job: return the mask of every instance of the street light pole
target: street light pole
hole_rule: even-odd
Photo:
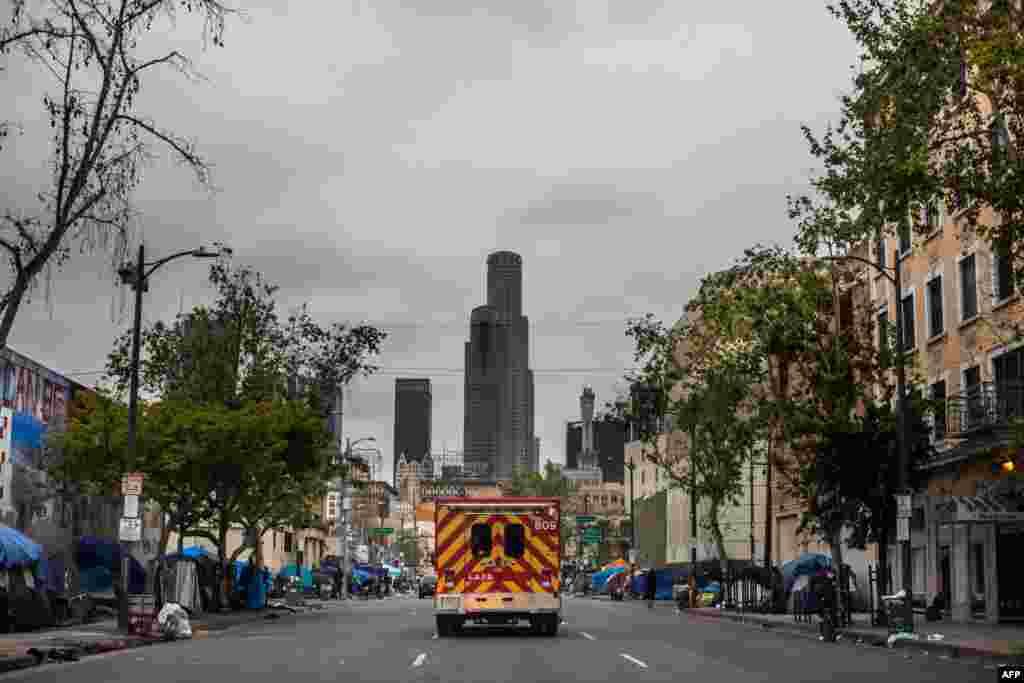
[[[213,258],[231,254],[231,249],[219,244],[217,251],[209,251],[202,247],[176,253],[152,263],[145,263],[145,244],[139,243],[136,264],[122,267],[118,272],[123,284],[129,284],[135,292],[129,386],[128,439],[127,445],[129,466],[133,472],[138,458],[137,443],[138,404],[143,294],[148,290],[148,279],[158,269],[165,264],[182,257],[189,256],[196,258]],[[122,553],[121,564],[121,593],[118,606],[118,627],[126,632],[130,626],[129,601],[129,582],[130,562],[132,543],[128,543],[128,551]],[[140,515],[143,504],[139,501]]]
[[[897,424],[899,451],[899,495],[909,496],[910,472],[909,441],[907,428],[908,422],[908,399],[905,382],[905,359],[903,319],[903,300],[901,284],[901,264],[898,248],[894,255],[895,285],[897,301],[896,305],[897,363],[898,420]],[[905,526],[906,536],[901,542],[902,587],[905,592],[904,615],[904,627],[913,632],[912,578],[912,554],[908,522]]]
[[[898,484],[897,501],[904,496],[910,503],[910,466],[908,426],[909,407],[906,388],[904,339],[902,282],[900,253],[897,245],[894,255],[893,268],[887,268],[871,260],[851,255],[826,258],[832,261],[852,260],[867,265],[883,276],[894,286],[895,292],[896,335],[897,431],[898,459]],[[913,631],[913,607],[912,603],[913,585],[911,544],[908,519],[904,529],[905,535],[904,539],[898,541],[901,547],[902,587],[906,597],[904,604],[904,627]],[[884,578],[887,568],[882,566],[881,574]]]

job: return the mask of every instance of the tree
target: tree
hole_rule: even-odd
[[[944,203],[949,215],[955,214],[963,232],[974,233],[1008,258],[1018,272],[1024,250],[1024,200],[1020,191],[1024,170],[1024,50],[1018,35],[1024,15],[1019,4],[1007,1],[953,0],[940,3],[922,3],[911,0],[841,0],[829,9],[848,27],[861,50],[861,68],[843,101],[839,121],[819,135],[803,127],[811,154],[822,163],[822,172],[812,182],[814,196],[790,197],[790,214],[799,220],[799,243],[806,254],[818,254],[823,246],[831,247],[833,255],[847,255],[883,234],[931,233],[937,206]]]
[[[222,46],[226,19],[235,12],[216,0],[177,2],[173,0],[48,0],[30,5],[26,0],[11,0],[11,22],[0,30],[0,56],[20,52],[26,62],[40,67],[57,81],[42,101],[53,133],[51,175],[48,188],[37,193],[41,204],[35,213],[6,207],[0,217],[0,244],[11,272],[10,284],[0,299],[0,347],[5,346],[21,304],[37,285],[39,278],[66,264],[75,249],[111,248],[113,269],[123,259],[134,214],[130,197],[141,180],[141,167],[151,157],[151,142],[168,150],[193,171],[201,184],[209,185],[208,165],[191,142],[160,126],[157,122],[136,110],[142,85],[165,69],[174,69],[188,77],[196,76],[188,59],[176,50],[154,56],[150,48],[158,44],[152,34],[160,18],[174,16],[179,6],[205,19],[204,37]],[[0,143],[12,127],[8,121],[0,133]]]
[[[641,391],[640,404],[633,409],[640,425],[645,457],[668,476],[671,486],[687,490],[690,495],[707,503],[708,513],[703,522],[713,539],[722,563],[728,560],[721,513],[725,506],[735,504],[743,491],[743,467],[753,454],[763,430],[753,403],[752,386],[760,380],[759,365],[751,364],[741,345],[720,342],[733,340],[722,336],[714,319],[701,317],[699,321],[686,321],[669,330],[649,316],[643,320],[633,322],[626,332],[636,340],[636,360],[644,362],[637,378],[642,385],[656,388],[646,400]],[[675,433],[662,438],[659,418],[650,427],[649,412],[657,417],[672,416]],[[681,433],[689,434],[689,446],[682,444]]]
[[[563,549],[576,537],[575,515],[578,511],[573,507],[573,490],[572,483],[562,475],[560,468],[552,463],[546,462],[543,474],[518,467],[513,468],[513,476],[506,490],[507,495],[512,496],[557,498],[560,503],[561,518],[560,525],[560,541]]]

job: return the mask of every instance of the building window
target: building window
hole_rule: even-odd
[[[972,548],[973,554],[974,593],[979,596],[984,596],[985,592],[985,560],[984,545],[980,543],[975,543]]]
[[[985,414],[985,408],[981,388],[980,366],[975,365],[963,371],[963,388],[967,398],[968,416],[968,426],[977,426],[984,420]]]
[[[889,346],[888,341],[888,313],[885,309],[878,313],[878,339],[879,349],[882,351],[887,350]]]
[[[972,254],[961,260],[959,265],[961,284],[961,317],[962,321],[966,321],[976,317],[978,313],[976,271],[975,255]]]
[[[996,301],[1003,301],[1009,298],[1014,292],[1014,276],[1010,251],[1008,245],[1004,242],[997,247],[994,254],[995,264],[995,277]]]
[[[521,558],[525,551],[525,532],[524,527],[520,524],[510,524],[505,527],[505,553],[507,557],[514,558]]]
[[[876,234],[876,242],[875,247],[878,266],[883,269],[886,268],[886,253],[885,240],[880,231]]]
[[[903,344],[903,350],[906,351],[912,350],[915,346],[915,334],[914,295],[911,294],[903,298],[901,305]]]
[[[492,542],[491,529],[489,525],[485,523],[478,523],[471,526],[470,543],[472,553],[475,558],[490,557],[492,549]]]
[[[942,277],[938,276],[928,282],[927,287],[927,294],[929,314],[929,337],[935,337],[944,332]]]
[[[293,551],[293,536],[291,533],[285,532],[284,537],[284,552],[289,553]]]
[[[946,418],[945,402],[946,398],[946,384],[943,379],[931,385],[931,399],[935,402],[934,413],[934,427],[933,432],[935,440],[942,440],[945,434]]]

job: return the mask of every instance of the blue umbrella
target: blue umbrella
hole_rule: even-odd
[[[42,556],[42,547],[17,530],[0,524],[0,569],[8,569],[27,566],[39,561]]]
[[[796,579],[802,576],[812,576],[825,569],[830,569],[832,564],[830,556],[818,553],[804,553],[800,558],[786,563],[781,567],[784,581],[784,590],[787,594],[791,591]]]

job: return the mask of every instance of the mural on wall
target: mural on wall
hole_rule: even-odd
[[[46,426],[54,416],[65,416],[70,397],[70,384],[67,379],[29,359],[8,349],[2,349],[0,353],[0,405],[12,409],[15,413],[30,416],[37,422]]]

